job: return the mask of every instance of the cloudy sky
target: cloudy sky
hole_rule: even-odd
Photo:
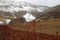
[[[60,4],[60,0],[25,0],[25,1],[35,4],[41,5],[52,6],[59,5]]]
[[[11,1],[25,1],[31,3],[38,5],[51,6],[49,7],[54,6],[60,4],[60,0],[9,0]],[[2,0],[0,0],[0,1],[1,1]],[[8,0],[7,0],[7,1],[8,1]]]

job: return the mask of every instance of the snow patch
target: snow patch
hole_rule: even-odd
[[[36,17],[35,17],[31,14],[30,13],[26,13],[23,17],[25,18],[26,22],[30,22],[36,19]]]
[[[8,24],[12,21],[10,19],[6,19],[6,24]]]
[[[3,25],[5,23],[2,21],[0,21],[0,25]]]

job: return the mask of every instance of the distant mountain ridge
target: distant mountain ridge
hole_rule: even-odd
[[[41,15],[41,19],[58,19],[56,18],[60,19],[60,5],[58,5],[56,6],[51,8],[45,13],[47,14]]]
[[[37,16],[40,16],[42,13],[45,10],[49,9],[50,7],[47,7],[47,6],[39,6],[39,5],[35,5],[27,2],[22,2],[23,1],[15,2],[15,1],[2,1],[2,2],[0,2],[0,15],[2,13],[3,16],[3,15],[8,13],[9,15],[12,15],[11,17],[13,16],[21,17],[27,13],[28,10],[32,14],[37,17]],[[2,12],[1,12],[2,11]],[[1,16],[1,15],[0,16]]]
[[[6,1],[4,2],[0,2],[0,10],[9,11],[13,11],[24,10],[24,8],[33,9],[35,9],[35,10],[40,7],[44,7],[45,6],[40,6],[36,5],[26,2],[20,2],[22,1],[16,2]],[[45,9],[47,9],[46,6]],[[25,10],[26,10],[27,9],[25,9]],[[38,11],[38,10],[37,9],[37,11]]]

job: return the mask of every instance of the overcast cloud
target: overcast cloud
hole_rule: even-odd
[[[5,0],[6,1],[25,1],[33,4],[46,6],[50,6],[51,8],[51,6],[60,5],[60,0]],[[4,0],[0,0],[0,1],[4,1]]]
[[[31,3],[40,5],[51,6],[60,5],[60,0],[24,0]]]

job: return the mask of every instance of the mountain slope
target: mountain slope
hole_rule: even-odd
[[[6,21],[4,20],[8,19],[12,19],[10,20],[17,18],[15,19],[20,18],[21,18],[27,13],[29,13],[36,17],[40,17],[43,13],[43,11],[44,11],[50,8],[51,7],[42,6],[36,5],[26,2],[18,1],[20,2],[10,1],[0,1],[0,20]]]
[[[35,4],[27,3],[27,2],[22,2],[23,1],[15,2],[15,1],[2,1],[2,2],[0,2],[0,11],[9,12],[9,13],[16,14],[17,13],[18,14],[20,11],[26,11],[26,12],[28,11],[28,12],[31,12],[33,15],[38,16],[40,13],[43,12],[45,9],[48,9],[49,7],[46,7],[46,6],[33,5]],[[24,13],[23,14],[24,15]],[[21,15],[21,14],[20,15]],[[38,15],[37,14],[38,14]]]
[[[53,7],[46,12],[46,13],[47,14],[41,15],[41,19],[55,19],[59,18],[60,20],[60,5],[56,5],[58,6]]]

